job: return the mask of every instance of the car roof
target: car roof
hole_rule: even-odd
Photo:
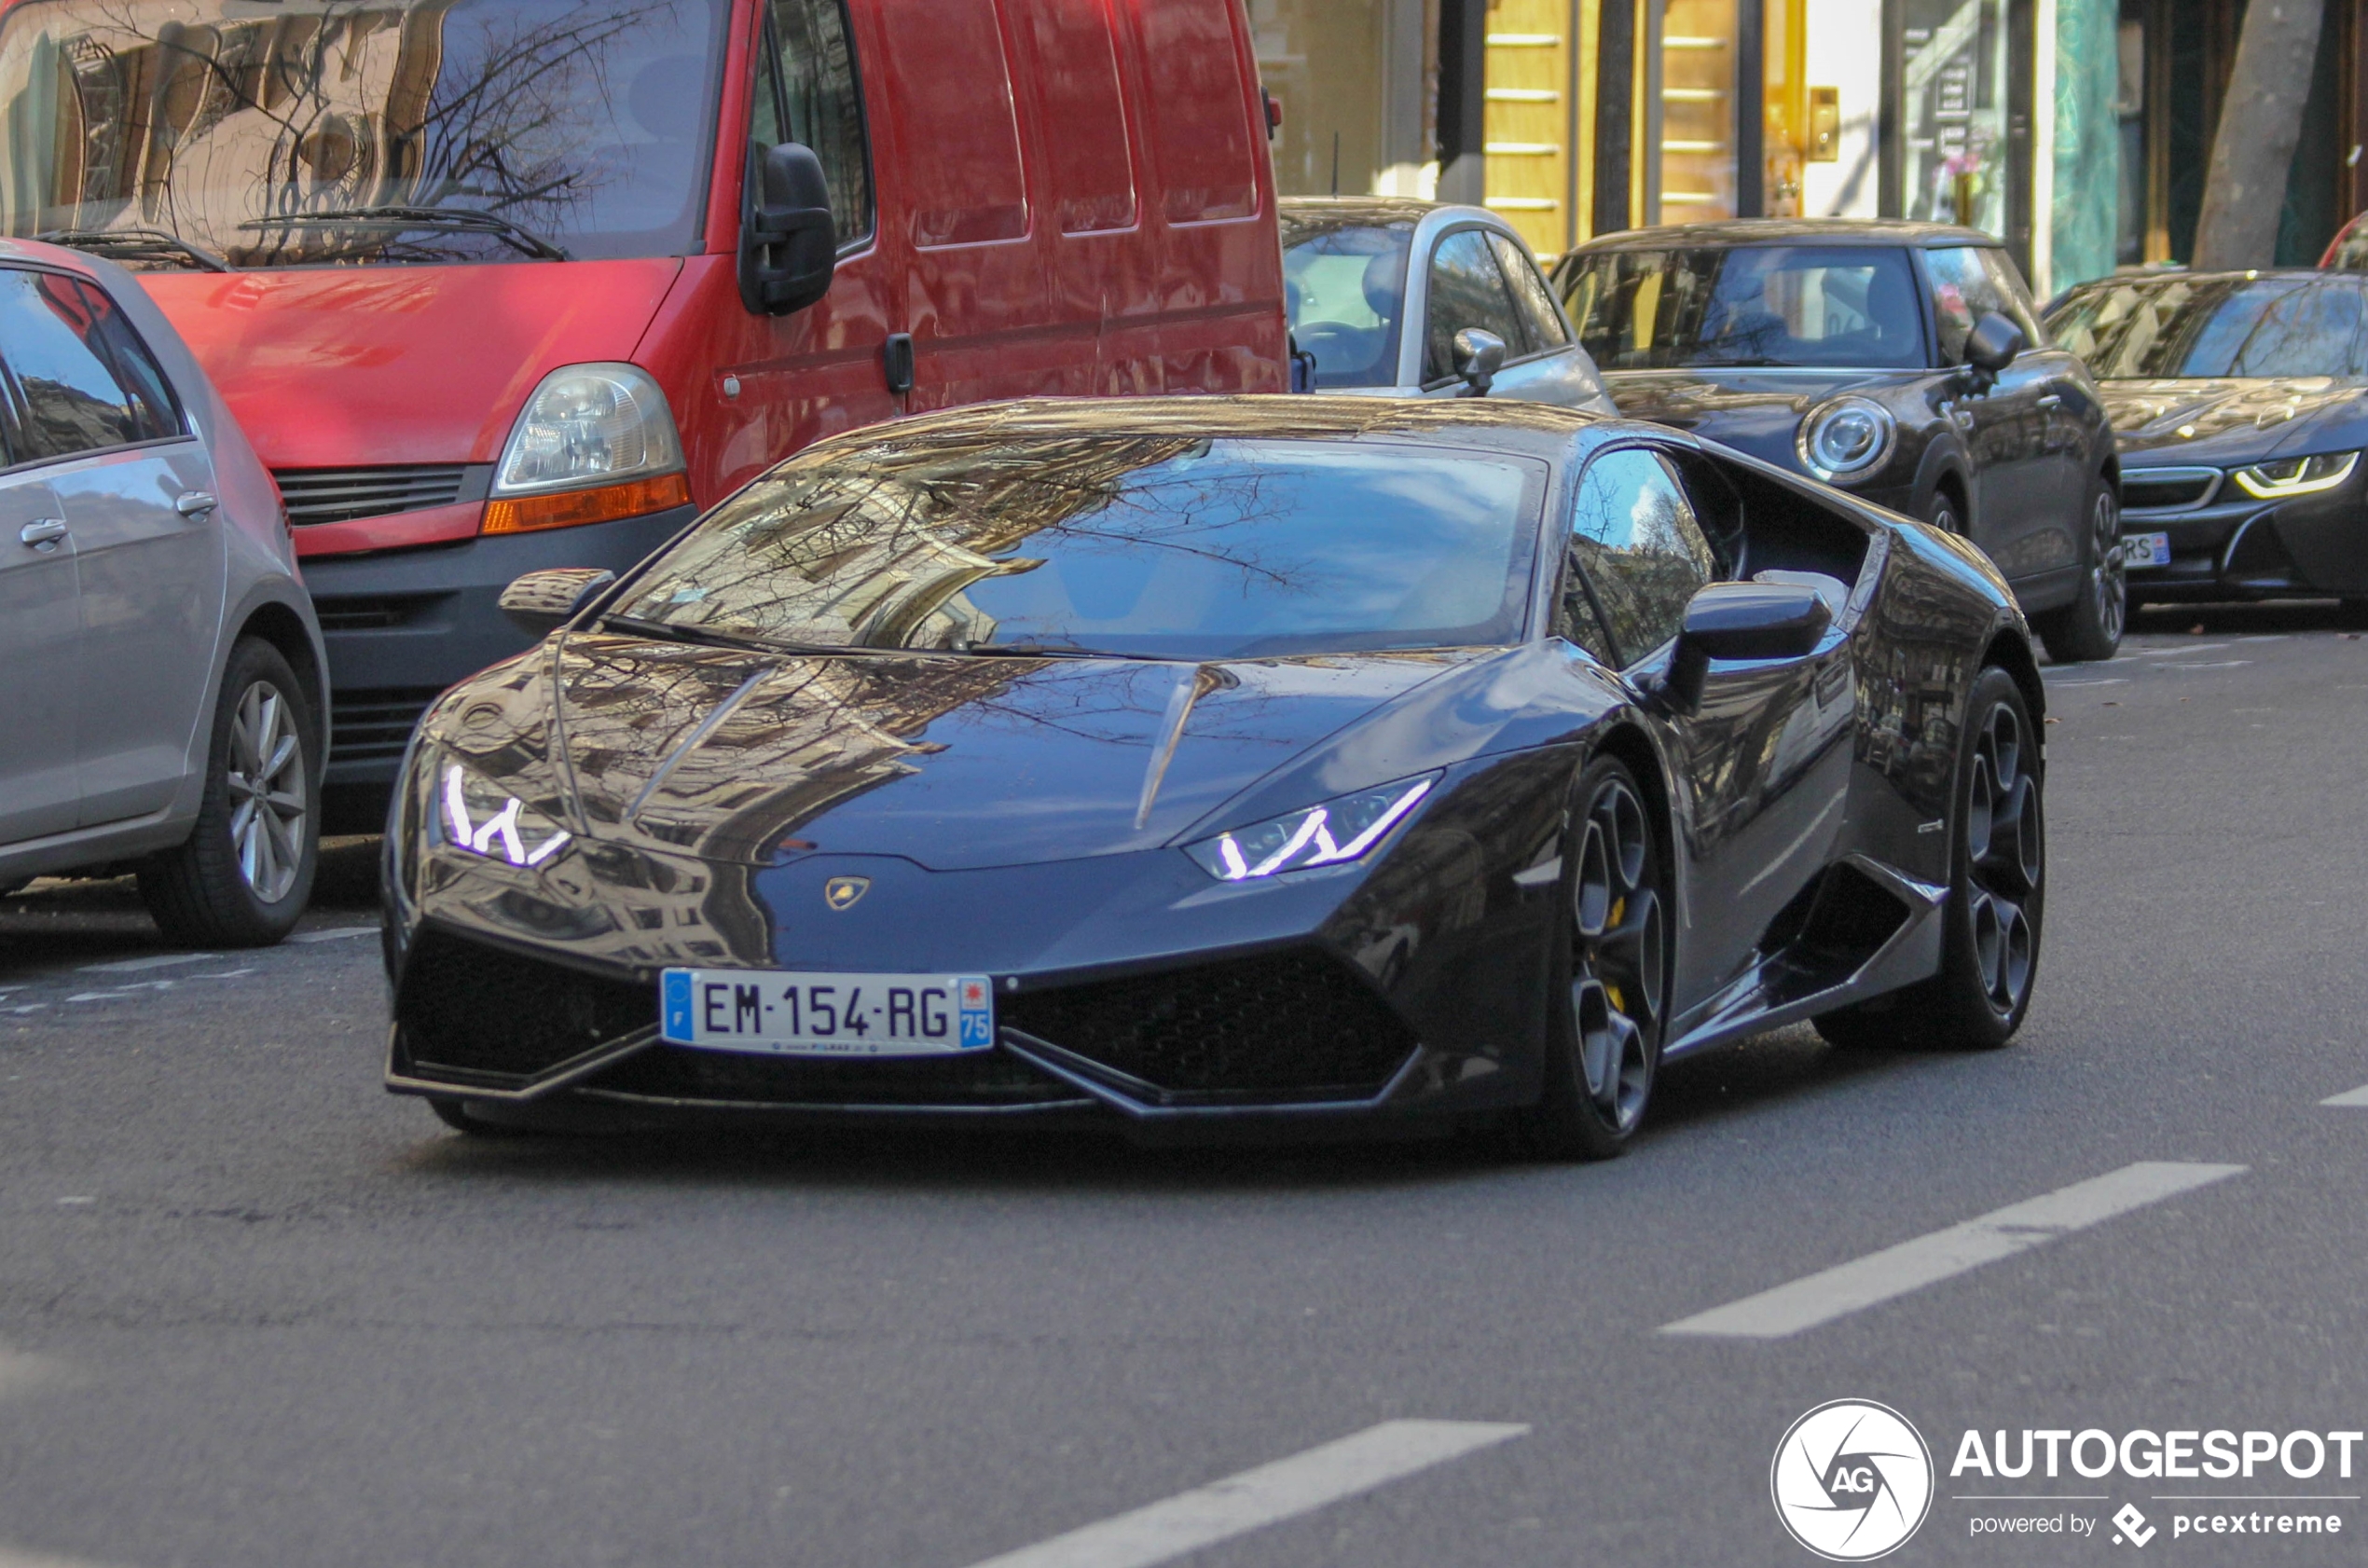
[[[21,262],[73,273],[106,290],[109,281],[94,265],[89,254],[69,248],[31,240],[0,238],[0,265]]]
[[[2182,268],[2163,268],[2116,272],[2072,285],[2062,292],[2066,295],[2116,286],[2168,284],[2175,282],[2214,282],[2285,279],[2348,282],[2353,286],[2368,285],[2368,274],[2338,269],[2298,266],[2294,267],[2195,271]]]
[[[2002,247],[2002,241],[1983,231],[1953,225],[1901,219],[1765,218],[1723,220],[1663,226],[1608,234],[1584,243],[1571,254],[1590,254],[1612,250],[1813,241],[1818,243],[1899,246],[1962,246]]]
[[[1377,196],[1348,197],[1287,197],[1277,199],[1277,216],[1315,225],[1333,226],[1416,224],[1444,204],[1421,199]]]
[[[975,405],[909,418],[833,436],[808,448],[808,454],[842,455],[914,441],[1060,441],[1089,435],[1272,439],[1357,438],[1426,440],[1554,460],[1568,455],[1600,427],[1631,429],[1629,421],[1535,402],[1506,399],[1396,399],[1301,393],[1108,399],[1039,398]],[[1664,439],[1673,433],[1654,429]]]

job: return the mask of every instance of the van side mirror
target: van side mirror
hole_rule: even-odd
[[[1714,583],[1700,589],[1688,602],[1673,654],[1666,692],[1682,711],[1698,706],[1708,667],[1713,660],[1756,660],[1803,657],[1813,651],[1834,618],[1824,595],[1809,585],[1759,582]]]
[[[1964,360],[1986,387],[2028,347],[2022,329],[2000,313],[1992,312],[1981,316],[1966,337],[1963,349]]]
[[[587,599],[615,581],[614,572],[595,569],[550,569],[526,573],[511,582],[499,595],[498,607],[511,623],[534,639],[540,640],[565,624]]]
[[[1494,376],[1504,363],[1507,347],[1500,336],[1480,328],[1465,328],[1456,333],[1452,341],[1457,373],[1466,383],[1466,396],[1485,397],[1491,390]]]
[[[821,299],[829,291],[835,268],[836,238],[826,177],[818,156],[801,144],[784,143],[765,148],[751,147],[752,174],[739,242],[738,281],[743,304],[751,313],[779,315],[801,310]]]

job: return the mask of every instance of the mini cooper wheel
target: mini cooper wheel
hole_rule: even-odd
[[[1948,900],[1943,914],[1941,971],[1914,987],[1814,1020],[1821,1036],[1844,1046],[1929,1046],[1945,1049],[1989,1049],[2003,1045],[2020,1026],[2029,1006],[2038,966],[2045,882],[2044,819],[2038,736],[2020,689],[2007,673],[1994,667],[1983,670],[1972,691],[1959,760]]]
[[[1659,1062],[1668,990],[1668,930],[1662,859],[1642,792],[1624,763],[1601,757],[1583,773],[1573,793],[1549,985],[1545,1079],[1540,1101],[1524,1117],[1530,1143],[1546,1157],[1604,1159],[1621,1153],[1644,1118]]]
[[[2071,604],[2035,618],[2034,624],[2051,658],[2059,663],[2097,662],[2115,656],[2127,624],[2128,602],[2127,571],[2122,550],[2120,516],[2114,488],[2100,477],[2091,488],[2085,513],[2086,537],[2082,542],[2082,578],[2078,595]]]
[[[309,899],[317,865],[321,763],[318,732],[310,704],[285,658],[268,642],[250,637],[237,642],[227,664],[213,719],[200,806],[187,840],[144,866],[138,880],[143,899],[168,941],[194,946],[261,946],[279,942],[294,928]]]

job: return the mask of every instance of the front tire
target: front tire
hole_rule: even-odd
[[[2117,651],[2127,622],[2128,598],[2126,566],[2122,554],[2120,516],[2113,488],[2100,476],[2092,487],[2084,514],[2087,536],[2084,543],[2082,582],[2074,602],[2036,618],[2034,624],[2051,658],[2058,663],[2098,662],[2113,658]]]
[[[1529,1146],[1545,1158],[1601,1160],[1621,1154],[1644,1119],[1659,1063],[1665,1024],[1669,964],[1666,871],[1643,793],[1627,766],[1606,756],[1590,763],[1574,787],[1549,988],[1545,1077],[1540,1101],[1522,1117]]]
[[[1997,1049],[2014,1036],[2028,1011],[2038,968],[2045,887],[2044,818],[2038,736],[2020,688],[2004,670],[1992,667],[1983,670],[1973,687],[1958,761],[1948,899],[1943,913],[1941,971],[1930,979],[1888,997],[1816,1018],[1814,1026],[1828,1042],[1848,1047],[1921,1047],[1960,1050]]]
[[[226,667],[211,733],[203,793],[192,832],[181,846],[156,858],[138,873],[141,895],[166,938],[178,944],[205,947],[245,947],[276,944],[294,928],[306,906],[317,869],[321,765],[319,730],[305,692],[280,651],[260,639],[245,638],[235,645]]]

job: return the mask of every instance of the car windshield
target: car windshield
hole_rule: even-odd
[[[727,502],[669,552],[613,608],[625,617],[702,634],[809,646],[1075,652],[1202,660],[1280,654],[1504,644],[1521,637],[1548,465],[1530,459],[1411,444],[1100,435],[1039,441],[888,441],[793,459]]]
[[[0,230],[21,238],[52,233],[133,265],[249,267],[677,254],[696,249],[728,0],[32,0],[8,11],[0,29],[0,136],[10,152],[0,176]]]
[[[1558,272],[1558,282],[1585,348],[1603,370],[1710,365],[1921,367],[1928,363],[1921,310],[1907,258],[1902,251],[1877,247],[1797,245],[1610,251],[1581,256]]]
[[[1412,223],[1318,223],[1287,217],[1282,222],[1287,309],[1297,348],[1315,358],[1315,386],[1319,389],[1390,386],[1397,383],[1403,303]]]
[[[2362,374],[2362,299],[2353,282],[2235,274],[2115,280],[2078,291],[2049,315],[2048,329],[2059,345],[2086,360],[2094,376],[2109,379],[2221,378],[2347,377]]]

